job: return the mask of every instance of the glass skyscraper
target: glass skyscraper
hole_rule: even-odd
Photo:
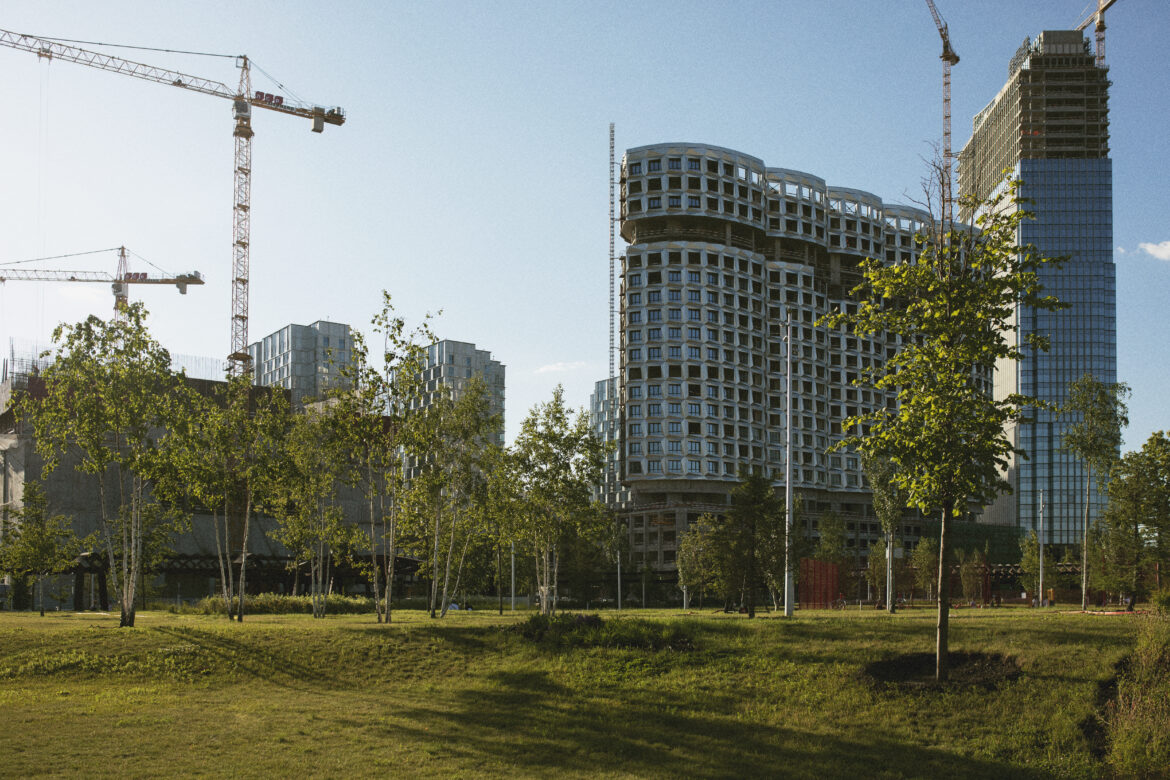
[[[1047,265],[1039,273],[1046,292],[1059,298],[1068,308],[1053,313],[1021,307],[1017,313],[1020,342],[1033,332],[1049,336],[1050,349],[998,367],[994,386],[998,398],[1015,391],[1060,405],[1066,402],[1069,384],[1088,372],[1104,383],[1116,382],[1115,271],[1112,248],[1112,170],[1108,152],[1107,69],[1096,65],[1087,42],[1079,31],[1045,31],[1033,41],[1026,40],[1010,62],[1008,83],[974,121],[973,137],[959,154],[960,192],[986,198],[997,186],[1005,169],[1021,181],[1021,193],[1035,217],[1020,226],[1019,243],[1033,245],[1043,256],[1067,258],[1061,266]],[[1055,411],[1038,411],[1033,421],[1010,426],[1009,435],[1026,456],[1013,459],[1007,475],[1016,492],[1003,496],[984,513],[986,522],[1036,529],[1043,515],[1046,542],[1072,545],[1082,540],[1085,495],[1084,466],[1063,447],[1065,430],[1076,420]],[[1092,517],[1099,517],[1105,499],[1095,488],[1090,493]]]

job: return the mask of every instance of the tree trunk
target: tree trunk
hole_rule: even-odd
[[[368,506],[370,522],[371,559],[373,595],[376,615],[376,623],[381,624],[383,620],[382,608],[380,598],[380,579],[379,575],[380,569],[377,553],[377,543],[374,496],[373,497],[374,481],[372,476],[367,470],[368,500]]]
[[[941,682],[946,681],[948,674],[949,591],[949,567],[947,563],[947,538],[952,510],[951,506],[944,506],[941,517],[939,543],[939,569],[937,590],[938,594],[938,610],[936,644],[936,681]]]
[[[440,537],[441,509],[442,498],[440,493],[435,514],[433,547],[432,548],[432,570],[430,602],[430,616],[432,619],[436,617],[436,602],[438,591],[438,569],[439,565],[438,556]]]
[[[236,613],[238,622],[242,622],[244,616],[246,592],[246,564],[248,553],[248,548],[250,525],[250,515],[252,503],[252,489],[247,487],[243,520],[243,526],[239,580],[239,601]]]
[[[1088,536],[1090,517],[1090,488],[1092,469],[1091,463],[1086,462],[1086,481],[1082,555],[1082,611],[1087,611],[1088,601],[1087,597],[1088,571]]]
[[[390,523],[387,540],[387,550],[386,554],[387,562],[385,622],[390,623],[392,619],[392,590],[394,582],[394,574],[396,558],[396,536],[397,524],[396,503],[392,502],[391,508]]]
[[[44,574],[37,574],[36,579],[39,595],[39,609],[40,617],[44,617],[45,613],[44,601],[45,599],[45,586],[44,582],[45,578]]]
[[[458,492],[454,491],[452,497],[451,527],[449,537],[449,542],[443,568],[444,572],[442,596],[440,607],[440,617],[444,617],[448,610],[450,592],[449,588],[451,573],[451,567],[454,550],[458,518],[457,508],[458,504]]]
[[[893,531],[887,535],[886,589],[887,611],[893,615],[896,611],[895,599],[893,595],[894,583],[894,564]]]
[[[501,617],[503,614],[502,562],[502,553],[497,530],[496,551],[497,575],[496,579],[498,598],[498,612]]]

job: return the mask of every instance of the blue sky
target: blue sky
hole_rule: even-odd
[[[916,197],[932,145],[941,135],[939,39],[925,4],[914,0],[727,3],[487,2],[70,2],[9,0],[0,14],[0,28],[38,35],[249,56],[287,88],[254,74],[254,88],[345,108],[349,121],[318,136],[300,119],[259,111],[255,119],[250,339],[291,323],[330,319],[364,328],[386,288],[410,320],[442,309],[436,328],[441,337],[476,342],[508,366],[507,429],[510,440],[527,410],[562,382],[572,403],[582,405],[608,364],[608,122],[617,123],[617,148],[686,140],[728,147],[896,202]],[[202,270],[209,283],[181,297],[173,288],[135,287],[131,293],[151,309],[153,332],[172,352],[222,357],[229,347],[232,162],[231,109],[229,102],[0,47],[0,150],[5,186],[0,189],[0,262],[119,246],[171,271]],[[1127,447],[1139,446],[1151,432],[1170,427],[1162,397],[1170,383],[1163,307],[1170,284],[1170,190],[1166,186],[1170,94],[1162,53],[1170,36],[1170,7],[1162,0],[1121,0],[1108,14],[1120,378],[1134,387]],[[1009,58],[1027,35],[1074,26],[1088,12],[1084,0],[936,0],[962,61],[953,69],[953,143],[958,150],[970,135],[970,120],[1003,86]],[[110,312],[111,296],[104,286],[12,282],[0,286],[0,339],[46,342],[55,323]],[[122,56],[236,84],[232,60],[125,51]],[[43,265],[114,270],[109,255]]]

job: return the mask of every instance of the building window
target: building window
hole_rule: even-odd
[[[657,322],[661,321],[661,310],[653,309],[648,311],[647,315],[650,322]]]
[[[631,437],[640,436],[642,435],[642,427],[641,423],[632,423],[629,427],[629,432]]]
[[[641,162],[634,162],[629,165],[629,173],[633,175],[641,174],[642,170]]]
[[[662,411],[660,403],[652,403],[648,405],[648,415],[653,417],[658,416],[662,416]]]
[[[688,196],[688,208],[701,208],[701,199],[697,196]]]
[[[661,454],[662,452],[661,443],[658,441],[650,441],[647,445],[647,450],[648,454]]]
[[[692,346],[687,347],[687,355],[688,359],[701,360],[701,348]]]
[[[662,397],[661,387],[660,385],[649,385],[648,388],[648,397]]]
[[[681,384],[672,383],[668,385],[668,395],[677,397],[681,395]]]
[[[641,286],[642,282],[642,277],[640,273],[634,273],[628,275],[628,281],[631,286]]]
[[[629,317],[629,322],[632,324],[637,324],[641,323],[642,319],[642,315],[641,311],[631,311]]]
[[[668,170],[681,170],[681,158],[668,158]]]
[[[677,346],[670,346],[668,350],[668,357],[672,359],[681,359],[681,347]]]
[[[642,417],[642,409],[641,405],[629,405],[629,413],[631,417]]]
[[[650,461],[647,465],[648,473],[654,474],[658,474],[662,473],[661,463],[658,461]]]
[[[648,423],[647,429],[648,435],[661,435],[661,423],[656,422]]]
[[[688,170],[697,171],[701,170],[701,165],[700,160],[693,158],[688,158]]]
[[[641,293],[639,292],[629,293],[629,303],[632,305],[641,305]]]
[[[673,195],[668,196],[668,206],[674,208],[681,207],[681,196]]]
[[[651,197],[647,199],[647,208],[650,209],[661,208],[661,198],[656,196],[657,197]]]
[[[641,342],[642,338],[642,334],[641,331],[628,331],[628,341],[635,343]]]
[[[688,473],[700,473],[701,469],[701,461],[691,459],[693,460],[688,460]]]
[[[632,399],[642,399],[642,388],[639,386],[634,386],[629,389],[629,397]]]
[[[656,159],[654,160],[648,160],[648,171],[653,172],[657,172],[661,171],[661,160]]]
[[[648,350],[648,360],[661,360],[661,347],[650,347]]]
[[[629,351],[629,359],[632,361],[640,361],[642,356],[641,355],[641,348],[631,348]]]
[[[671,434],[681,434],[681,422],[668,422],[668,432]]]
[[[701,416],[702,412],[702,404],[697,402],[689,402],[688,405],[688,414],[691,416]]]
[[[675,402],[670,402],[668,405],[668,413],[673,416],[681,416],[681,403]]]
[[[671,473],[681,473],[681,460],[677,459],[668,459],[668,468]]]
[[[661,328],[648,328],[647,339],[650,340],[661,340]]]

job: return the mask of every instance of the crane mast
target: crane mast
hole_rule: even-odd
[[[941,188],[943,230],[944,234],[950,230],[953,223],[952,172],[951,117],[951,67],[959,62],[959,57],[952,47],[946,23],[941,19],[933,0],[926,1],[941,38],[943,49],[940,58],[943,64],[943,166]]]
[[[339,107],[328,108],[287,100],[282,96],[252,91],[249,58],[245,55],[237,56],[236,63],[241,71],[238,89],[233,90],[221,82],[100,53],[46,39],[0,29],[0,45],[33,53],[44,59],[58,59],[150,81],[232,100],[234,120],[234,177],[231,346],[228,358],[230,374],[235,375],[250,370],[250,356],[247,349],[250,255],[250,208],[252,141],[251,115],[253,106],[289,115],[312,119],[312,132],[321,133],[325,124],[343,125],[346,113]]]
[[[1095,63],[1097,67],[1105,67],[1105,11],[1114,4],[1117,0],[1097,0],[1097,8],[1075,28],[1079,31],[1085,30],[1090,24],[1094,24],[1095,38]]]

